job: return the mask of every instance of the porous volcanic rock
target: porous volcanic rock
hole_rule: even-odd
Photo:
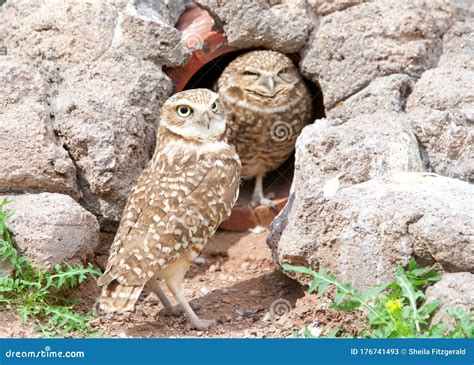
[[[11,202],[5,208],[14,210],[14,214],[7,223],[15,243],[22,254],[30,258],[33,263],[39,267],[48,267],[67,262],[74,263],[90,260],[99,242],[99,225],[95,216],[84,209],[73,199],[66,195],[51,193],[42,193],[38,194],[24,194],[5,197]]]
[[[75,196],[79,195],[76,180],[76,170],[73,163],[54,132],[48,104],[48,86],[46,81],[35,67],[20,59],[10,56],[0,56],[0,142],[2,149],[0,156],[0,192],[43,191],[66,193]]]
[[[341,280],[362,289],[391,279],[396,267],[407,263],[410,258],[416,257],[425,263],[438,263],[446,271],[474,271],[474,244],[472,223],[474,219],[474,187],[466,182],[429,173],[398,172],[369,180],[363,183],[342,187],[328,195],[321,191],[307,189],[295,191],[290,203],[272,225],[268,242],[273,251],[274,260],[279,265],[287,263],[312,267],[317,270],[323,268],[333,273]],[[291,273],[287,274],[307,283],[308,279]]]
[[[427,301],[432,301],[436,300],[441,303],[440,307],[431,321],[435,323],[442,321],[448,325],[448,329],[453,329],[455,322],[451,315],[449,315],[448,310],[457,308],[466,313],[474,313],[474,274],[467,272],[461,272],[457,273],[450,273],[444,274],[441,280],[428,288],[426,292]]]

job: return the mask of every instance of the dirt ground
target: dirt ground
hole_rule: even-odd
[[[307,326],[315,336],[337,327],[353,330],[361,327],[353,314],[339,313],[329,308],[330,302],[326,299],[305,293],[305,288],[276,270],[271,258],[271,251],[265,243],[267,232],[255,233],[235,233],[218,231],[207,245],[198,265],[194,265],[188,273],[185,282],[185,293],[201,318],[216,319],[217,323],[207,331],[198,331],[190,329],[186,318],[164,315],[161,304],[155,295],[144,292],[134,312],[123,315],[110,315],[93,320],[93,325],[102,329],[105,337],[221,337],[250,338],[287,337]],[[22,324],[17,315],[4,311],[0,316],[0,337],[38,337],[31,324]],[[84,309],[93,307],[99,292],[94,282],[90,281],[77,290],[75,295],[84,301]]]

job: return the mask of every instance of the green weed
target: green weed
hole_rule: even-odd
[[[74,334],[89,335],[97,334],[97,331],[89,326],[89,322],[94,318],[90,313],[83,313],[76,311],[79,302],[66,298],[61,294],[60,290],[73,288],[85,281],[88,277],[96,278],[102,274],[89,263],[86,268],[82,265],[74,266],[68,265],[57,265],[51,270],[47,270],[36,268],[27,257],[19,255],[12,240],[6,221],[13,215],[13,211],[4,211],[4,207],[8,202],[5,198],[0,204],[0,260],[10,264],[12,271],[12,276],[0,276],[0,310],[17,310],[23,322],[33,320],[37,325],[36,329],[45,337],[62,337]]]
[[[422,289],[440,280],[441,276],[437,271],[432,268],[418,267],[414,259],[411,259],[406,269],[398,267],[393,281],[388,283],[376,286],[364,292],[360,292],[348,284],[338,281],[334,275],[326,273],[324,269],[316,272],[309,268],[285,264],[281,266],[286,270],[292,271],[311,276],[313,279],[307,292],[315,292],[321,297],[328,287],[333,287],[335,291],[332,308],[343,311],[348,311],[363,307],[369,330],[363,333],[363,337],[380,338],[425,338],[429,337],[466,338],[474,338],[474,319],[472,314],[466,313],[458,307],[447,311],[456,321],[455,329],[448,331],[446,323],[442,322],[433,323],[432,319],[441,304],[437,301],[427,301]],[[310,337],[307,330],[302,330],[302,337]]]

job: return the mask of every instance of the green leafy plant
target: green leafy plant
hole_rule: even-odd
[[[29,319],[35,320],[37,330],[41,332],[43,336],[65,336],[72,333],[76,333],[84,335],[91,335],[97,332],[88,324],[94,317],[89,313],[83,313],[76,311],[78,303],[61,295],[61,290],[73,288],[85,281],[88,277],[96,278],[102,274],[89,263],[86,267],[82,265],[72,266],[68,264],[64,265],[57,265],[51,270],[47,270],[36,268],[27,257],[19,255],[12,240],[6,221],[13,215],[13,211],[4,211],[4,207],[8,202],[5,198],[0,204],[0,259],[11,267],[11,276],[0,276],[0,309],[7,310],[16,309],[24,323]]]
[[[334,275],[326,273],[324,269],[316,272],[309,268],[285,264],[281,266],[287,270],[311,276],[313,279],[307,292],[316,292],[318,296],[322,296],[328,287],[333,287],[335,291],[332,307],[337,310],[348,311],[358,308],[363,308],[366,314],[368,331],[362,336],[377,338],[414,338],[431,337],[470,338],[474,337],[474,319],[472,315],[464,312],[459,308],[454,308],[448,311],[456,323],[454,330],[447,331],[448,326],[443,322],[432,323],[433,316],[441,304],[437,301],[428,302],[422,290],[423,288],[440,280],[441,276],[437,271],[429,267],[419,267],[413,258],[408,264],[407,268],[398,267],[396,271],[394,281],[376,286],[364,292],[360,292],[348,284],[338,281]],[[303,331],[303,337],[307,337],[308,331]]]

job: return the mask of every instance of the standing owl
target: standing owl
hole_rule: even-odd
[[[100,307],[105,313],[132,311],[143,287],[156,293],[167,309],[177,312],[161,289],[159,282],[164,281],[189,318],[193,326],[198,329],[206,329],[213,321],[199,319],[182,293],[182,281],[193,260],[197,257],[210,237],[214,234],[220,223],[230,215],[231,209],[237,199],[241,165],[234,147],[225,142],[226,119],[218,101],[218,95],[207,89],[196,89],[178,93],[168,99],[162,107],[157,134],[157,147],[151,160],[142,173],[130,194],[113,244],[105,273],[98,280],[98,284],[103,287],[100,299]]]
[[[265,50],[249,52],[238,57],[225,68],[217,83],[217,87],[223,107],[227,113],[227,130],[226,134],[229,142],[235,146],[242,163],[242,177],[248,179],[255,177],[255,186],[251,202],[256,205],[261,204],[274,208],[272,201],[264,197],[263,190],[263,178],[266,173],[279,167],[293,152],[296,140],[304,126],[311,121],[311,97],[308,89],[293,63],[288,57],[278,52]]]

